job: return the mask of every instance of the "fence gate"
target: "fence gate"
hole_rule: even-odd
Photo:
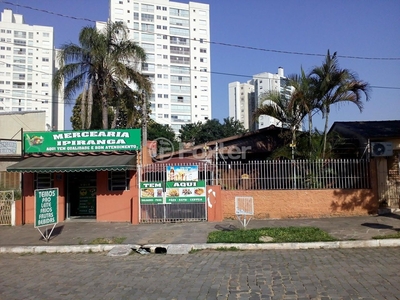
[[[12,205],[14,201],[14,191],[12,190],[10,191],[0,191],[0,225],[12,225],[12,215],[11,217],[12,211]]]
[[[206,196],[207,168],[204,163],[195,164],[167,164],[155,163],[155,164],[139,167],[140,189],[140,223],[188,222],[195,221],[203,221],[207,220],[207,206]]]

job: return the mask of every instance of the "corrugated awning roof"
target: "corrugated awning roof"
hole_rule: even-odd
[[[41,173],[60,172],[74,172],[97,171],[103,171],[107,170],[118,171],[136,169],[137,158],[136,154],[123,154],[121,155],[100,155],[92,156],[94,155],[78,156],[80,155],[73,156],[29,157],[11,166],[7,167],[7,171],[12,172]]]

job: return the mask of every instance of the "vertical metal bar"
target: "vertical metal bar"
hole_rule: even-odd
[[[141,191],[140,187],[141,183],[142,169],[142,165],[139,164],[137,170],[137,184],[139,191],[138,212],[139,211],[139,222],[140,224],[142,220],[141,211],[141,200],[140,202],[141,196]]]
[[[204,205],[204,214],[205,220],[208,220],[208,215],[207,206],[208,202],[207,195],[207,180],[205,183],[205,193],[206,197]],[[205,166],[206,172],[207,174],[207,168],[208,164],[206,162]],[[193,217],[198,216],[199,218],[199,214],[198,213],[192,216]],[[200,170],[200,166],[198,166],[199,168]],[[195,207],[196,209],[196,206]]]

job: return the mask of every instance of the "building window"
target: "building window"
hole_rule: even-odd
[[[129,175],[129,171],[109,171],[108,174],[108,187],[109,191],[114,191],[129,190],[129,182],[130,180]]]
[[[34,179],[34,183],[35,189],[41,189],[52,188],[53,186],[53,174],[51,173],[35,173]]]

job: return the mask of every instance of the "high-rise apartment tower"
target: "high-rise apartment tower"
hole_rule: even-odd
[[[257,120],[253,118],[255,110],[263,104],[267,104],[268,100],[264,98],[264,94],[269,91],[283,92],[288,88],[285,86],[286,82],[283,68],[279,67],[276,74],[265,72],[254,75],[252,79],[245,83],[235,82],[229,83],[229,116],[243,123],[244,127],[250,131],[267,127],[271,125],[282,126],[282,124],[276,119],[270,116],[262,115]]]
[[[130,32],[130,37],[142,47],[147,52],[147,61],[142,67],[142,72],[150,77],[153,83],[154,91],[149,100],[151,105],[151,116],[157,123],[170,125],[177,133],[182,125],[206,120],[211,118],[211,88],[210,65],[210,37],[209,4],[191,2],[187,4],[165,0],[110,0],[110,18],[112,22],[120,21],[126,24]]]
[[[52,27],[25,24],[23,16],[18,14],[14,14],[11,9],[6,9],[1,13],[0,28],[0,112],[25,111],[32,111],[37,110],[46,112],[44,130],[64,130],[64,103],[58,99],[57,95],[52,88],[52,81],[55,65],[54,59],[55,53]]]

